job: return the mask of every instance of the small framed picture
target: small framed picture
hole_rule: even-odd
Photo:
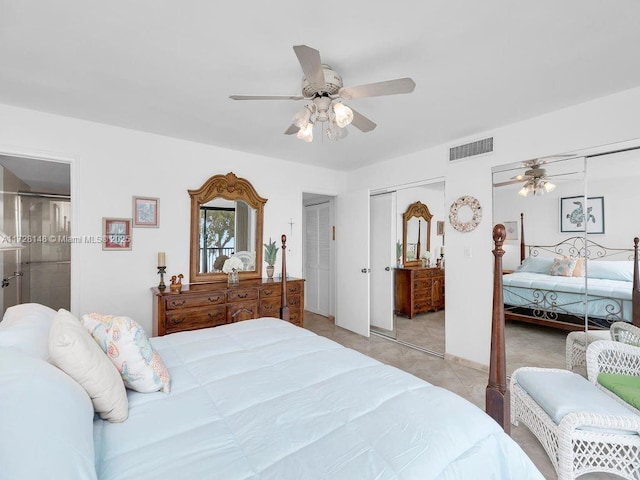
[[[131,250],[132,248],[131,228],[132,220],[129,218],[111,218],[103,217],[103,240],[102,242],[103,250]]]
[[[506,240],[519,240],[518,223],[517,221],[506,221],[502,223],[505,225],[506,233]]]
[[[136,227],[159,228],[159,199],[150,197],[141,197],[133,196],[133,226]]]
[[[437,221],[436,225],[437,227],[437,235],[440,236],[444,235],[444,230],[445,222],[443,221]]]
[[[562,233],[585,232],[593,234],[605,234],[604,203],[604,199],[602,196],[598,197],[590,197],[586,199],[586,207],[584,203],[585,200],[583,196],[561,197],[560,212],[560,230]]]

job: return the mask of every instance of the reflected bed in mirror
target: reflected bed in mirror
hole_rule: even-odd
[[[583,330],[586,322],[590,328],[609,328],[612,323],[622,321],[640,325],[640,300],[637,268],[638,244],[630,238],[628,248],[606,247],[585,236],[570,237],[551,245],[541,245],[525,244],[524,216],[520,216],[522,224],[520,248],[521,264],[514,273],[503,276],[505,312],[507,318],[569,330]]]
[[[190,279],[191,283],[206,282],[227,281],[227,273],[223,271],[225,261],[236,256],[240,279],[262,278],[262,251],[263,207],[267,200],[259,196],[249,181],[230,172],[225,175],[216,175],[210,178],[198,190],[188,190],[191,197],[191,230]]]

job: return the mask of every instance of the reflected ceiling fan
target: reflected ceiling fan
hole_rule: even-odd
[[[569,158],[575,155],[558,155],[560,156],[547,157],[535,159],[523,162],[523,168],[528,168],[524,173],[510,178],[510,180],[493,184],[494,187],[499,187],[524,182],[521,189],[517,193],[524,197],[531,195],[540,196],[546,193],[551,193],[557,186],[548,179],[573,174],[571,173],[565,173],[553,175],[548,175],[546,169],[541,166],[546,163],[553,160]]]
[[[326,132],[328,139],[339,140],[347,135],[346,125],[351,124],[363,132],[369,132],[376,128],[376,123],[344,104],[342,100],[350,100],[359,98],[410,93],[415,89],[415,82],[409,77],[350,87],[344,87],[342,77],[328,65],[321,63],[319,51],[305,45],[298,45],[293,48],[304,73],[301,95],[231,95],[230,98],[236,100],[306,100],[310,102],[295,114],[292,125],[284,132],[287,136],[296,133],[297,137],[308,143],[313,140],[313,124],[327,122]]]

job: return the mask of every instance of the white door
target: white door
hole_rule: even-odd
[[[371,196],[370,202],[371,216],[370,241],[371,251],[370,266],[371,270],[370,281],[370,291],[371,303],[370,322],[372,327],[376,327],[393,332],[394,287],[395,241],[396,236],[395,231],[396,226],[395,217],[395,192]]]
[[[330,215],[330,202],[305,207],[305,309],[327,317],[330,313],[330,248],[331,236]]]
[[[336,209],[336,262],[337,266],[336,293],[336,325],[368,337],[369,333],[369,197],[367,190],[338,195]]]

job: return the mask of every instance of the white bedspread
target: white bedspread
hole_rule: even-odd
[[[120,425],[96,420],[94,427],[98,477],[103,480],[152,479],[414,479],[534,479],[543,478],[519,447],[480,409],[458,396],[303,329],[276,319],[258,319],[205,330],[179,333],[152,339],[172,375],[172,394],[129,392],[130,418]]]

